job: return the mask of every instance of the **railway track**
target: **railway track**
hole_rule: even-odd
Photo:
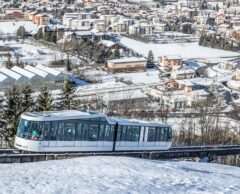
[[[240,154],[240,145],[221,145],[217,146],[193,146],[187,147],[189,146],[179,147],[173,147],[169,150],[139,151],[130,151],[108,152],[70,152],[64,153],[66,152],[36,153],[24,152],[14,149],[0,149],[0,163],[17,163],[32,162],[52,160],[57,160],[74,158],[90,156],[122,156],[142,158],[153,159],[167,159],[180,158],[203,157],[208,156],[210,159],[212,156],[235,155]]]
[[[13,154],[16,153],[14,154],[19,153],[22,152],[18,149],[0,149],[0,155],[9,154]]]

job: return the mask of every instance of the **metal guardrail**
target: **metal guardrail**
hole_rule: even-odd
[[[207,156],[211,159],[213,156],[236,155],[240,154],[240,145],[228,145],[224,146],[220,145],[218,146],[201,146],[179,147],[174,147],[169,150],[141,151],[129,151],[107,152],[84,152],[52,153],[8,153],[0,154],[0,163],[17,163],[32,162],[52,160],[57,160],[75,158],[79,157],[94,156],[122,156],[142,158],[149,159],[165,159],[182,158],[189,157],[187,158],[195,157],[199,157],[201,158]]]

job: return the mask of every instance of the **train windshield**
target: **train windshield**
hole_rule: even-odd
[[[29,121],[28,121],[24,119],[20,119],[19,127],[18,128],[17,132],[17,136],[22,138],[36,140],[42,140],[44,136],[43,130],[44,128],[45,127],[43,122]],[[47,123],[45,124],[47,125]],[[47,126],[46,127],[47,130]],[[50,125],[49,126],[50,128]]]

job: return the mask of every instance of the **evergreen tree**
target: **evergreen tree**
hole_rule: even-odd
[[[24,112],[28,111],[32,111],[33,110],[34,102],[34,101],[31,94],[32,94],[33,90],[32,92],[31,86],[27,85],[26,85],[24,89],[22,91],[22,111]]]
[[[202,34],[200,37],[199,41],[199,45],[203,45],[203,43],[205,36]]]
[[[152,50],[149,50],[148,54],[147,63],[148,66],[151,65],[155,64],[154,63],[154,56]]]
[[[107,57],[107,59],[111,58],[112,54],[113,56],[113,53],[111,49],[108,49],[107,52],[104,53],[106,59]]]
[[[44,85],[39,96],[38,97],[36,103],[36,111],[49,111],[53,110],[54,105],[53,102],[53,98],[47,86],[45,85]]]
[[[62,93],[61,102],[60,104],[62,109],[68,110],[73,109],[74,109],[74,104],[75,92],[76,90],[73,84],[70,80],[67,80],[67,81],[64,86],[63,89]]]
[[[0,141],[6,140],[5,139],[5,131],[4,131],[6,127],[6,122],[4,120],[4,107],[3,103],[4,101],[2,95],[0,98]]]
[[[50,32],[45,32],[43,36],[43,40],[48,41],[46,42],[50,42],[50,38],[52,33]]]
[[[198,16],[198,11],[196,7],[194,11],[194,16]]]
[[[216,5],[216,9],[214,9],[218,12],[219,11],[219,7],[218,2]]]
[[[22,38],[24,38],[26,35],[26,31],[24,27],[25,26],[20,26],[17,31],[17,35],[21,37]]]
[[[5,139],[9,144],[11,147],[13,144],[14,136],[16,135],[17,129],[17,128],[22,111],[22,103],[21,94],[19,90],[16,86],[12,86],[14,87],[10,89],[7,95],[6,102],[6,104],[4,108],[3,119],[5,123],[5,128],[4,126],[0,133],[3,133]]]
[[[69,54],[67,54],[67,60],[66,69],[69,73],[72,69],[71,68],[71,63],[69,58]]]
[[[57,36],[56,31],[53,31],[50,36],[49,41],[52,42],[56,43],[57,41]]]
[[[120,58],[120,52],[119,47],[116,47],[115,51],[114,49],[114,54],[115,58]]]
[[[37,33],[36,36],[37,39],[43,39],[43,35],[42,28],[40,28]]]

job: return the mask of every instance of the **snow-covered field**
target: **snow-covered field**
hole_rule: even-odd
[[[35,64],[35,65],[39,63],[42,64],[46,65],[50,63],[51,61],[58,60],[67,59],[67,55],[59,51],[51,50],[43,46],[36,46],[31,44],[18,42],[14,41],[4,41],[6,42],[0,41],[0,46],[4,45],[13,48],[15,53],[18,53],[16,54],[20,55],[19,60],[21,62],[26,62]],[[0,68],[4,62],[5,61],[7,61],[7,57],[1,57],[0,55]],[[76,63],[80,63],[80,59],[76,59],[75,57],[70,57],[70,60],[74,61]],[[17,60],[16,59],[13,53],[11,59],[13,61]]]
[[[33,31],[37,31],[38,29],[37,25],[30,21],[10,21],[8,22],[0,22],[0,33],[3,34],[16,34],[17,31],[20,26],[24,26],[25,30],[30,33]]]
[[[230,58],[223,58],[226,57],[235,57],[240,55],[240,53],[233,52],[210,48],[199,46],[197,42],[193,43],[188,43],[180,44],[176,43],[172,44],[154,44],[150,43],[148,44],[128,38],[124,37],[121,38],[121,43],[134,50],[144,55],[146,57],[150,49],[151,50],[152,50],[154,54],[156,61],[160,55],[178,55],[182,57],[184,59],[201,58],[216,62],[222,62],[229,59]]]
[[[65,193],[119,193],[179,193],[239,193],[240,189],[240,168],[216,164],[179,161],[154,161],[141,159],[122,157],[102,157],[89,157],[58,161],[52,161],[31,163],[19,164],[1,164],[0,171],[0,193],[5,194],[9,194],[22,193],[26,194],[39,193],[54,193],[58,194]]]

